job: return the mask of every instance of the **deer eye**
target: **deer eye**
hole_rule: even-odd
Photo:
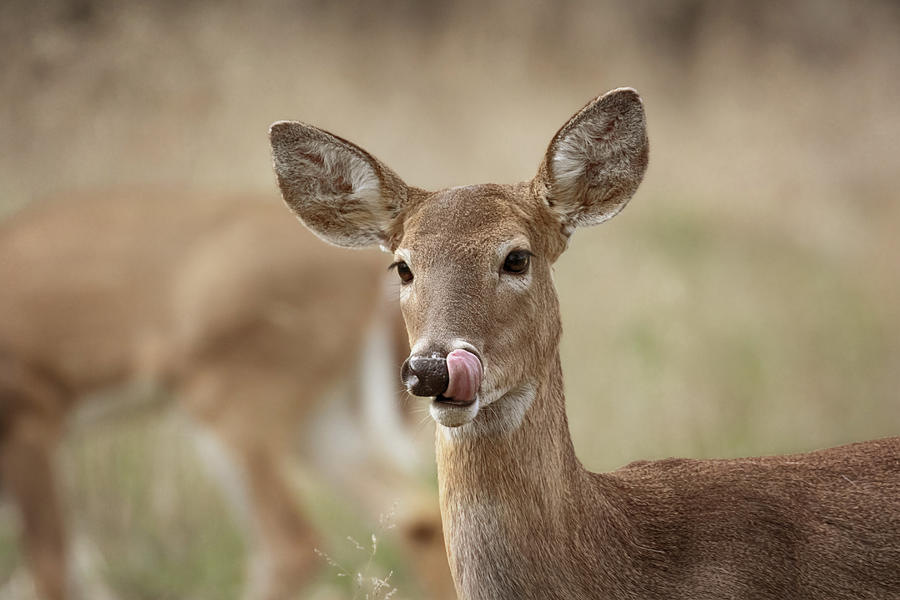
[[[413,279],[413,274],[411,270],[407,264],[403,261],[398,261],[391,265],[392,268],[396,268],[398,275],[400,278],[402,283],[405,284],[410,283]]]
[[[519,274],[525,273],[528,269],[530,262],[531,253],[526,250],[514,250],[508,254],[503,265],[503,271],[508,273]]]

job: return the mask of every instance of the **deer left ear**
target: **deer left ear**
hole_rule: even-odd
[[[370,154],[348,141],[325,131],[299,122],[281,121],[270,126],[270,137],[275,169],[284,200],[305,225],[325,241],[344,247],[393,246],[397,235],[398,217],[407,201],[409,189],[396,174]]]
[[[541,185],[546,203],[562,221],[564,233],[570,234],[575,227],[599,224],[620,212],[641,183],[647,167],[649,147],[642,101],[636,91],[630,88],[620,88],[609,92],[591,102],[569,120],[552,139],[535,181]]]

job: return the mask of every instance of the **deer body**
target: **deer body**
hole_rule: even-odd
[[[324,339],[327,326],[329,289],[341,293],[336,303],[346,294],[358,297],[378,289],[378,258],[369,254],[344,257],[313,244],[312,238],[285,235],[279,207],[258,198],[140,191],[125,191],[77,196],[39,206],[13,217],[2,229],[3,259],[0,270],[7,291],[0,296],[0,348],[54,374],[74,401],[90,391],[141,375],[173,383],[191,375],[189,367],[229,336],[256,320],[276,330],[279,317],[294,320],[298,338]],[[334,347],[356,348],[377,302],[358,302],[345,310],[349,318],[356,318],[353,329],[333,327]],[[336,276],[332,270],[333,260],[342,260],[352,277]],[[321,318],[301,322],[296,316],[318,311]],[[310,365],[310,374],[329,365]],[[278,344],[280,336],[270,337],[268,344]]]
[[[647,165],[648,147],[642,103],[634,90],[620,89],[599,97],[574,116],[553,138],[534,181],[513,185],[480,185],[430,192],[406,186],[394,173],[363,150],[338,137],[298,122],[276,122],[271,131],[276,171],[285,200],[308,227],[325,240],[345,247],[379,244],[392,253],[401,282],[400,299],[412,350],[401,372],[410,393],[432,399],[428,407],[435,421],[440,503],[449,560],[458,594],[466,600],[545,599],[663,600],[676,598],[843,599],[900,597],[900,437],[801,455],[716,461],[674,460],[635,463],[610,474],[586,472],[575,455],[567,424],[559,354],[560,314],[550,271],[576,227],[600,223],[618,214],[639,185]]]
[[[531,411],[517,431],[500,439],[470,439],[454,431],[438,431],[437,446],[442,509],[450,562],[460,597],[476,599],[549,598],[586,598],[650,600],[672,598],[765,598],[769,599],[894,598],[900,585],[896,483],[900,445],[896,439],[859,444],[804,455],[734,460],[670,460],[636,463],[612,473],[590,473],[580,465],[570,444],[559,383],[539,389]]]
[[[322,246],[311,236],[298,236],[280,204],[257,197],[176,193],[170,190],[135,189],[76,195],[27,209],[0,225],[0,487],[19,505],[23,519],[23,540],[41,596],[49,600],[67,598],[66,539],[52,458],[67,420],[91,392],[139,379],[163,384],[212,438],[242,494],[236,505],[248,509],[254,544],[249,597],[270,600],[292,597],[323,562],[314,553],[317,535],[300,510],[282,463],[295,451],[305,423],[315,429],[317,401],[362,360],[369,332],[377,326],[385,331],[377,368],[392,372],[398,362],[390,358],[406,351],[398,316],[380,306],[385,271],[376,253],[348,254]],[[366,429],[354,437],[375,459],[356,471],[344,465],[345,478],[328,476],[361,494],[374,492],[363,470],[395,478],[410,464],[397,465]],[[394,385],[383,391],[367,384],[367,401],[386,393],[386,405],[397,410],[386,421],[404,425]],[[316,448],[325,457],[336,448]],[[392,433],[390,443],[404,443]]]

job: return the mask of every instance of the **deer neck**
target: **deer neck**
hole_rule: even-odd
[[[436,443],[441,510],[449,560],[460,597],[465,599],[555,597],[547,594],[548,588],[563,597],[575,582],[566,581],[557,561],[547,561],[550,556],[571,556],[578,515],[584,512],[589,497],[590,475],[576,459],[567,423],[558,350],[542,378],[527,383],[484,409],[475,421],[457,429],[438,428]],[[522,395],[534,394],[518,426],[513,427],[496,417],[502,412],[510,412],[511,407],[502,403],[523,402]],[[596,514],[598,507],[594,505],[589,512]]]

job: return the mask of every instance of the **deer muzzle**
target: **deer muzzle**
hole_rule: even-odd
[[[474,354],[466,350],[456,349],[444,357],[436,352],[426,356],[418,355],[411,356],[404,362],[401,372],[401,379],[411,395],[426,397],[434,397],[437,401],[452,404],[466,405],[474,402],[481,383],[483,371],[480,359]]]

